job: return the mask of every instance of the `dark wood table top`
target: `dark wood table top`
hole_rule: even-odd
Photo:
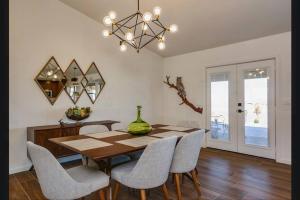
[[[140,147],[137,148],[118,143],[117,142],[117,141],[135,138],[141,136],[135,136],[130,134],[126,134],[124,135],[120,135],[97,139],[98,140],[112,144],[113,145],[109,146],[98,148],[82,151],[80,151],[62,143],[63,142],[80,139],[91,138],[85,135],[70,136],[66,137],[52,138],[48,140],[59,145],[90,158],[94,160],[100,160],[113,157],[115,156],[127,154],[133,152],[140,150],[145,149],[146,146]],[[172,130],[162,129],[161,128],[169,125],[156,124],[151,127],[155,129],[146,135],[148,136],[152,136],[151,135],[164,132],[170,131]],[[188,133],[201,129],[195,128],[193,128],[187,131],[183,131]],[[205,132],[206,132],[210,131],[206,129]],[[121,130],[117,130],[115,131],[119,131]]]

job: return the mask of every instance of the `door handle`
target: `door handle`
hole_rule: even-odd
[[[238,113],[242,113],[246,111],[239,109],[237,111]]]

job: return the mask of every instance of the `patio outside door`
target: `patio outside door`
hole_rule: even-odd
[[[275,81],[274,83],[275,75],[274,71],[275,65],[275,60],[266,60],[264,61],[251,62],[240,64],[232,65],[208,68],[207,71],[207,125],[211,131],[208,135],[206,144],[210,147],[237,152],[268,158],[275,158]]]

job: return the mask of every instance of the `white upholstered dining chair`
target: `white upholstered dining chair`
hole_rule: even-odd
[[[28,151],[36,172],[37,177],[43,193],[46,198],[54,200],[66,200],[77,199],[88,195],[94,192],[99,190],[100,199],[105,200],[105,195],[104,188],[108,187],[109,183],[109,176],[102,172],[101,171],[83,166],[74,167],[67,170],[65,170],[50,152],[45,148],[32,143],[33,142],[27,142]]]
[[[197,180],[196,166],[198,161],[201,148],[205,131],[204,129],[200,129],[202,130],[195,131],[186,135],[181,138],[176,147],[175,150],[172,163],[171,166],[170,171],[174,176],[175,177],[176,189],[178,200],[181,200],[182,198],[180,186],[180,180],[179,182],[180,176],[184,173],[191,173],[193,179],[193,183],[198,194],[198,196],[201,196],[200,185],[198,178]]]
[[[109,131],[107,127],[103,125],[88,125],[81,127],[79,130],[79,134],[82,135],[93,133],[100,133]],[[130,157],[125,155],[121,155],[119,156],[113,157],[111,161],[111,165],[117,165],[130,161]],[[95,168],[99,168],[98,164],[93,160],[86,157],[82,155],[82,161],[83,165],[87,165],[87,166]]]
[[[165,182],[167,181],[170,168],[175,147],[177,139],[177,137],[168,137],[170,138],[159,139],[149,144],[146,148],[138,161],[134,161],[124,164],[112,169],[111,178],[116,181],[115,188],[113,192],[113,200],[116,200],[120,185],[121,184],[131,188],[138,189],[140,190],[141,200],[146,200],[146,195],[145,190],[161,186],[163,190],[165,200],[169,199],[168,195],[168,191]]]

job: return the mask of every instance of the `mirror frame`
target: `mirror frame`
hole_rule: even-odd
[[[66,81],[67,80],[63,70],[62,70],[60,66],[54,57],[55,56],[52,56],[43,67],[36,76],[35,79],[34,79],[37,84],[45,96],[52,106],[53,106],[61,94],[65,87],[66,83],[67,82],[63,83],[64,82],[60,81],[63,85],[63,88],[59,92],[56,98],[55,97],[55,101],[52,102],[47,95],[45,91],[42,87],[38,81],[38,77],[43,71],[46,67],[51,61],[52,59],[55,63],[59,68],[59,69],[62,73],[62,74]]]
[[[70,63],[67,69],[65,70],[64,74],[66,78],[67,82],[68,80],[68,79],[66,75],[67,70],[70,68],[73,62],[78,66],[78,68],[82,74],[83,76],[82,81],[81,79],[80,83],[82,86],[82,90],[80,94],[79,95],[78,99],[75,102],[67,91],[67,87],[65,83],[65,87],[64,89],[66,93],[74,104],[75,106],[76,104],[82,95],[82,94],[85,90],[85,85],[82,84],[82,82],[85,78],[86,82],[87,80],[85,76],[85,72],[84,74],[81,68],[75,59],[73,59]]]
[[[87,83],[85,87],[86,94],[87,94],[93,105],[95,102],[96,102],[100,94],[103,90],[106,84],[106,83],[97,66],[94,61],[93,63],[92,61],[92,63],[89,67],[85,74],[85,78],[87,74],[87,73],[91,68],[93,65],[94,65],[98,73],[102,79],[104,83],[104,86],[103,87],[99,92],[96,97],[94,101],[92,99],[88,93],[86,88],[89,82],[87,78],[86,77]]]

